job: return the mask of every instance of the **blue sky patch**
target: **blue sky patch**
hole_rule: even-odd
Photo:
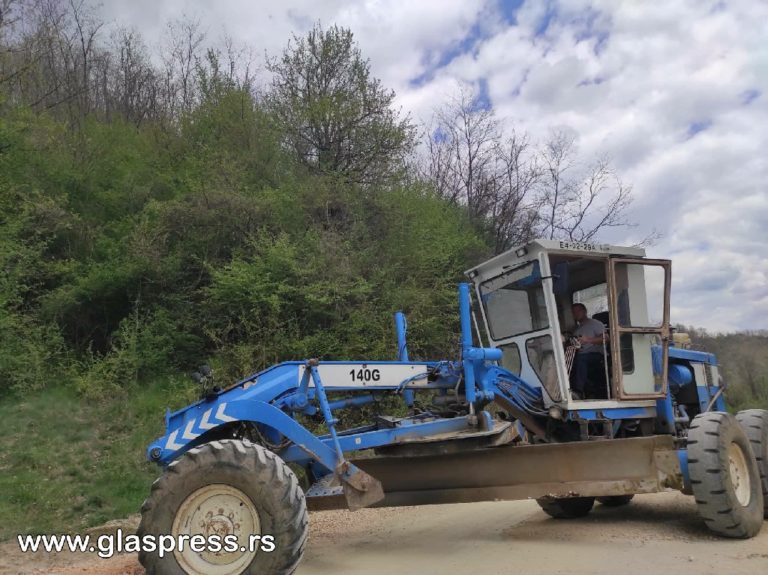
[[[517,18],[517,14],[520,8],[523,4],[525,0],[499,0],[498,3],[499,10],[503,18],[510,24],[514,26],[518,25]]]
[[[741,97],[742,104],[747,105],[751,103],[761,95],[760,91],[756,89],[750,89],[745,91],[740,95]]]
[[[592,78],[588,78],[581,81],[578,85],[580,87],[594,85],[599,85],[603,83],[606,79],[599,75]]]
[[[605,19],[604,14],[597,10],[591,7],[586,9],[582,15],[571,22],[578,30],[575,36],[576,40],[579,42],[595,39],[595,44],[593,50],[596,55],[599,55],[605,48],[610,37],[609,26],[605,26]]]
[[[438,127],[433,131],[432,136],[432,140],[437,143],[444,143],[448,140],[448,136],[442,128]]]
[[[475,98],[473,102],[473,108],[483,110],[492,110],[492,103],[490,98],[487,79],[481,78],[478,82],[477,90]]]
[[[537,38],[545,35],[550,25],[557,17],[557,9],[552,1],[547,2],[546,10],[542,18],[536,25],[534,33]]]
[[[702,120],[693,122],[688,126],[687,135],[688,139],[695,137],[698,134],[708,129],[712,124],[712,120]]]
[[[455,43],[441,53],[436,58],[434,52],[427,53],[423,60],[428,64],[426,70],[417,77],[410,80],[409,84],[414,87],[420,87],[432,80],[436,72],[450,64],[455,59],[465,54],[473,52],[480,41],[485,38],[484,30],[479,21],[474,23],[467,34],[460,41]]]

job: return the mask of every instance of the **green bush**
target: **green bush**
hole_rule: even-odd
[[[132,314],[122,320],[112,340],[112,345],[108,352],[104,354],[89,352],[81,363],[81,372],[77,380],[77,388],[88,396],[103,396],[109,393],[133,389],[136,384],[169,375],[180,367],[175,360],[186,347],[195,347],[197,342],[187,334],[178,332],[176,326],[166,311],[161,310],[152,315],[142,316],[136,309]]]
[[[38,325],[29,319],[0,309],[0,396],[7,391],[25,392],[42,388],[49,384],[66,380],[69,375],[65,346],[55,327],[50,325]]]

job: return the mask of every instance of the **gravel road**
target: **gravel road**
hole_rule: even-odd
[[[309,548],[297,575],[390,575],[394,573],[428,575],[448,574],[499,575],[523,572],[527,575],[583,574],[638,575],[666,572],[678,575],[763,575],[768,573],[768,522],[759,536],[750,540],[726,540],[710,535],[698,518],[692,498],[673,493],[637,497],[630,505],[622,508],[606,508],[598,505],[588,517],[576,520],[554,520],[547,517],[534,502],[498,502],[344,512],[325,512],[312,515]],[[68,556],[50,558],[21,555],[9,541],[0,547],[0,575],[142,575],[143,571],[133,556],[121,556],[108,561]]]

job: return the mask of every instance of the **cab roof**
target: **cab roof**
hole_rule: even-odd
[[[645,249],[637,247],[618,246],[609,244],[541,239],[535,239],[525,244],[517,246],[482,263],[466,271],[465,274],[471,278],[478,276],[487,278],[495,276],[510,268],[537,258],[542,253],[564,254],[596,258],[607,258],[611,256],[646,257]]]

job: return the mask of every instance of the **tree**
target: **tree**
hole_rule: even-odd
[[[432,123],[426,131],[426,155],[421,173],[433,186],[439,195],[452,203],[465,206],[470,218],[488,233],[496,254],[537,237],[578,241],[592,241],[608,228],[630,226],[625,213],[632,201],[631,188],[620,181],[606,159],[601,158],[590,164],[585,164],[578,156],[574,136],[563,131],[554,131],[547,142],[538,149],[531,145],[528,136],[514,131],[505,135],[504,121],[495,116],[492,110],[479,104],[476,94],[466,89],[460,89],[457,97],[435,113]],[[652,234],[643,243],[648,243],[654,238]]]
[[[19,16],[15,9],[18,4],[18,0],[0,0],[0,41],[2,41],[3,28],[10,28],[14,23],[18,21]]]
[[[151,65],[147,49],[136,31],[128,29],[119,29],[113,36],[112,58],[104,61],[115,61],[114,66],[103,66],[102,79],[104,98],[103,106],[108,120],[114,110],[120,116],[138,127],[146,119],[159,115],[158,102],[159,82],[156,74]]]
[[[429,152],[427,168],[427,174],[433,181],[439,194],[453,203],[462,202],[466,205],[472,218],[485,215],[487,199],[485,195],[487,180],[493,177],[494,162],[501,135],[500,127],[491,110],[477,107],[473,95],[465,90],[461,90],[458,97],[453,99],[450,104],[436,112],[432,129],[427,144]]]
[[[166,98],[166,106],[173,116],[190,111],[195,101],[195,97],[197,88],[195,71],[200,59],[202,47],[205,40],[199,21],[185,18],[168,23],[166,33],[163,59],[164,69],[164,90]]]
[[[351,182],[372,183],[383,181],[396,173],[413,144],[414,130],[409,120],[393,107],[395,95],[393,91],[385,89],[379,80],[371,76],[369,61],[363,58],[350,30],[334,26],[325,30],[318,24],[304,37],[295,37],[279,58],[268,60],[267,68],[273,75],[271,87],[267,95],[267,101],[285,135],[285,142],[300,162],[314,171],[340,175]]]
[[[607,228],[630,226],[625,214],[632,200],[630,187],[623,184],[604,157],[584,167],[577,157],[574,135],[562,131],[554,131],[540,154],[544,170],[540,181],[542,204],[542,222],[541,233],[550,239],[561,238],[576,241],[591,241]]]
[[[533,238],[536,232],[539,202],[535,196],[536,186],[540,179],[540,169],[527,137],[514,133],[505,137],[501,122],[490,109],[479,106],[475,94],[462,88],[457,97],[436,112],[431,126],[427,129],[426,158],[423,170],[424,177],[433,184],[438,194],[452,203],[465,205],[471,220],[488,231],[496,253]]]
[[[0,83],[8,90],[11,102],[24,104],[36,111],[51,111],[59,117],[64,117],[73,125],[79,125],[80,120],[91,111],[91,92],[94,85],[94,70],[96,62],[105,54],[98,49],[98,39],[103,23],[98,19],[94,10],[85,0],[62,2],[54,0],[36,0],[29,2],[20,2],[11,13],[11,18],[19,23],[4,37],[0,36],[7,57],[0,68]]]

